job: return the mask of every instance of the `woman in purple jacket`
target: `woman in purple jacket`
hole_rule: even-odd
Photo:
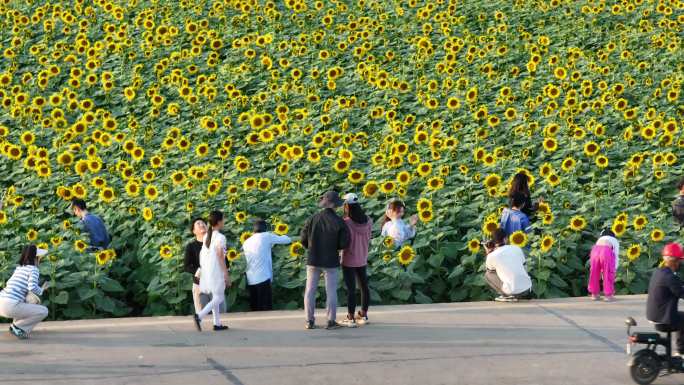
[[[342,251],[342,263],[343,275],[348,294],[347,300],[348,314],[342,324],[349,327],[356,327],[357,323],[362,324],[368,324],[367,314],[370,297],[366,270],[369,245],[371,237],[372,221],[363,211],[356,194],[349,193],[344,196],[344,220],[350,232],[350,242],[348,247]],[[357,279],[361,290],[361,309],[355,318],[356,298],[356,283]]]

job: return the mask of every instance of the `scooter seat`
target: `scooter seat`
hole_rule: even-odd
[[[656,343],[659,341],[660,337],[661,336],[657,333],[645,332],[636,332],[638,333],[633,333],[634,342],[639,343]]]

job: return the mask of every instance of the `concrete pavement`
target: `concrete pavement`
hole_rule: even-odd
[[[645,296],[627,296],[613,303],[596,303],[583,298],[507,303],[487,302],[370,307],[371,324],[355,329],[305,331],[303,312],[231,313],[222,318],[232,329],[222,332],[196,331],[190,317],[160,317],[50,322],[40,324],[29,341],[18,341],[7,333],[0,336],[0,384],[214,384],[231,385],[372,384],[527,385],[622,385],[631,383],[626,365],[624,319],[631,314],[645,331],[650,329],[644,318]],[[684,375],[658,379],[657,384],[682,384]],[[317,324],[324,324],[324,313],[318,313]],[[210,316],[203,325],[210,330]]]

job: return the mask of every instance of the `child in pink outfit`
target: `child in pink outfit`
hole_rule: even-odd
[[[619,248],[619,243],[611,230],[604,230],[594,246],[592,248],[590,255],[590,269],[588,290],[591,295],[593,300],[599,300],[601,291],[601,278],[603,281],[603,286],[604,300],[609,302],[614,300],[614,289],[615,277],[618,264]]]

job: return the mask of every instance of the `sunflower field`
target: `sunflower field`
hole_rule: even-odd
[[[618,293],[643,293],[662,246],[680,235],[669,208],[682,172],[684,106],[682,102],[684,2],[680,0],[390,0],[320,1],[298,0],[0,0],[0,288],[11,274],[22,246],[32,241],[50,251],[40,270],[51,286],[43,299],[55,318],[189,313],[191,307],[189,274],[183,272],[183,247],[190,239],[189,220],[217,208],[224,211],[234,286],[228,290],[231,309],[246,309],[244,260],[239,251],[255,217],[267,218],[276,232],[293,236],[295,243],[274,250],[274,299],[277,308],[301,307],[305,276],[305,255],[297,236],[306,218],[317,210],[318,197],[327,189],[359,193],[378,233],[386,202],[395,197],[406,201],[408,215],[419,215],[418,234],[412,244],[397,250],[377,234],[368,258],[373,303],[485,300],[492,296],[483,279],[484,257],[480,245],[497,225],[512,176],[519,171],[530,175],[533,200],[543,199],[531,232],[513,234],[510,241],[525,246],[537,298],[586,295],[588,252],[601,228],[612,227],[622,243],[617,282]],[[113,238],[111,249],[94,254],[85,251],[87,241],[69,210],[70,199],[85,198],[91,211],[104,219]]]

